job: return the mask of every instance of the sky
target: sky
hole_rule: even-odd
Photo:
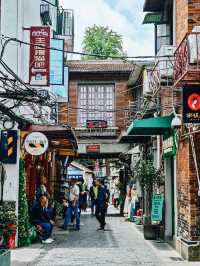
[[[142,22],[144,17],[143,8],[144,0],[60,0],[60,4],[63,8],[70,9],[74,9],[75,23],[75,51],[82,51],[82,43],[85,31],[89,26],[93,26],[95,24],[101,26],[107,26],[111,29],[122,35],[123,41],[123,50],[130,56],[135,56],[154,55],[154,32],[153,25],[143,25]]]

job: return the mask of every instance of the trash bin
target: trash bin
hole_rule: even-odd
[[[11,264],[11,255],[10,250],[0,249],[0,265],[3,266],[10,266]]]

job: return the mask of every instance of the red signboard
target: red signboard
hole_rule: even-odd
[[[86,152],[89,153],[100,153],[100,145],[98,144],[93,144],[91,145],[87,145],[86,148]]]
[[[91,129],[96,128],[107,128],[107,121],[103,120],[87,120],[86,123],[87,128]]]
[[[30,52],[29,73],[29,81],[30,85],[41,86],[48,86],[49,84],[50,61],[50,50],[46,47],[50,47],[50,27],[40,27],[32,26],[30,32],[30,43],[34,45],[30,45]]]

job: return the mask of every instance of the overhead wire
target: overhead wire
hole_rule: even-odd
[[[119,56],[105,56],[105,55],[89,53],[76,51],[71,51],[63,49],[61,49],[49,46],[36,44],[29,42],[23,41],[17,38],[13,38],[6,35],[2,34],[2,37],[6,39],[8,39],[8,41],[6,44],[6,46],[9,41],[17,42],[20,44],[22,44],[35,47],[57,51],[63,52],[65,53],[79,55],[86,56],[97,57],[105,59],[111,58],[109,59],[119,59],[123,60],[128,59],[150,59],[165,58],[169,58],[169,55],[161,56],[154,56],[150,55],[140,56],[125,56],[127,55]]]

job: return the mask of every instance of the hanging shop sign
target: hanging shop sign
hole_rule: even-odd
[[[185,123],[189,123],[193,124],[200,123],[200,86],[199,86],[193,85],[195,86],[184,86],[183,89],[183,122]]]
[[[30,85],[39,86],[49,86],[50,66],[50,49],[47,47],[50,47],[50,27],[40,27],[33,26],[30,30],[30,43],[33,45],[30,45],[30,51],[29,72],[29,81]]]
[[[50,51],[50,84],[53,85],[64,85],[64,40],[60,39],[51,39],[50,44],[51,42],[51,48],[55,48]]]
[[[41,155],[46,152],[47,149],[49,145],[48,139],[47,138],[43,133],[39,132],[31,132],[26,138],[24,142],[24,145],[27,152],[32,155],[37,156]]]
[[[168,157],[176,155],[177,146],[176,141],[177,143],[176,139],[176,135],[174,131],[172,134],[168,135],[164,135],[163,138],[163,150],[164,158],[168,158]]]
[[[95,144],[91,145],[87,145],[86,148],[86,152],[89,153],[100,153],[100,145],[98,144]]]
[[[154,194],[153,196],[152,203],[151,220],[152,221],[162,221],[163,213],[164,196],[160,194]]]
[[[6,164],[15,164],[17,161],[17,143],[18,135],[16,130],[3,130],[1,131],[0,148],[0,161]]]
[[[64,84],[62,85],[52,85],[51,87],[52,91],[56,96],[64,98],[63,100],[68,102],[69,101],[68,97],[69,99],[69,91],[68,93],[69,89],[69,68],[68,66],[64,66]],[[60,101],[62,99],[59,99],[59,103]]]
[[[86,126],[88,129],[101,128],[106,128],[108,127],[107,122],[108,121],[102,120],[87,120],[86,122]]]

